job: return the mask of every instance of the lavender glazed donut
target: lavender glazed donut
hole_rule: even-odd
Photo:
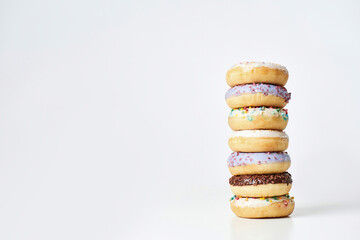
[[[291,175],[287,172],[282,172],[284,173],[266,174],[237,175],[233,176],[229,179],[230,188],[235,195],[241,196],[252,197],[261,197],[280,196],[285,194],[289,192],[291,188],[292,184],[292,180]]]
[[[287,69],[283,66],[278,64],[266,62],[243,62],[233,66],[227,73],[226,78],[227,83],[231,87],[242,84],[255,83],[265,83],[283,86],[285,86],[288,79],[288,73]]]
[[[231,110],[229,115],[228,120],[229,125],[232,130],[242,130],[263,129],[280,130],[284,130],[286,127],[289,119],[287,110],[278,108],[266,107],[249,107],[233,109]]]
[[[279,173],[284,172],[290,167],[291,161],[290,156],[285,152],[266,152],[251,153],[233,152],[228,159],[228,166],[230,171],[232,175],[253,174],[264,174]]]
[[[280,217],[284,217],[290,215],[293,211],[295,206],[294,197],[290,197],[288,194],[281,196],[269,197],[251,198],[238,196],[236,195],[230,198],[230,206],[232,210],[238,217],[249,218],[263,218]]]
[[[276,130],[242,130],[240,131],[234,131],[230,136],[228,142],[229,146],[232,151],[239,152],[279,152],[287,150],[289,140],[288,136],[285,132]]]
[[[287,92],[286,88],[279,86],[261,83],[259,84],[250,84],[238,85],[231,88],[226,92],[225,98],[228,105],[231,109],[251,106],[252,107],[260,106],[275,107],[283,108],[287,104],[291,98],[291,94]]]

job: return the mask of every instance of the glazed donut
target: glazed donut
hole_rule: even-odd
[[[291,188],[292,184],[292,180],[291,175],[287,172],[282,172],[284,173],[266,174],[237,175],[233,176],[229,179],[230,188],[235,195],[241,196],[252,197],[261,197],[278,196],[283,195],[289,192]]]
[[[279,173],[284,172],[290,167],[291,161],[290,156],[285,152],[269,152],[265,153],[263,152],[251,153],[233,152],[228,159],[228,166],[230,171],[232,175],[253,174],[264,174]]]
[[[250,84],[238,85],[231,88],[226,92],[225,98],[228,105],[231,109],[252,106],[250,107],[263,106],[270,106],[283,108],[287,104],[291,98],[291,94],[287,92],[286,88],[279,86],[261,83],[259,84]]]
[[[227,84],[231,87],[242,84],[255,83],[267,83],[276,85],[285,86],[288,79],[288,72],[285,67],[278,64],[263,62],[244,62],[234,65],[227,73],[226,78]]]
[[[231,129],[236,131],[237,130],[265,129],[282,130],[286,128],[288,121],[288,111],[285,109],[266,107],[249,107],[233,109],[231,110],[228,118],[228,122]]]
[[[265,197],[255,198],[250,198],[238,196],[233,196],[230,200],[230,206],[232,210],[238,217],[249,218],[263,218],[280,217],[284,217],[290,215],[293,211],[295,206],[294,197],[290,197],[288,194],[282,196],[266,198]]]
[[[228,142],[229,146],[232,151],[239,152],[278,152],[285,151],[288,146],[288,140],[289,142],[288,136],[285,132],[281,131],[273,130],[243,130],[239,131],[234,131],[230,136]]]

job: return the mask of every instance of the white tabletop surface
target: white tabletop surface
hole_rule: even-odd
[[[126,236],[129,239],[139,239],[154,235],[158,239],[275,239],[358,239],[360,232],[359,221],[360,211],[359,202],[348,200],[333,199],[326,201],[317,201],[314,199],[295,199],[296,207],[293,213],[290,217],[283,218],[263,219],[247,219],[239,218],[233,214],[229,207],[229,200],[223,198],[224,193],[219,191],[216,196],[209,188],[208,191],[197,191],[197,195],[193,190],[190,197],[180,194],[172,198],[164,196],[165,201],[160,205],[155,204],[144,212],[137,208],[137,213],[140,215],[137,224],[130,224]]]

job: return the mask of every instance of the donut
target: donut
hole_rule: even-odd
[[[225,98],[228,105],[231,109],[251,106],[252,107],[260,106],[275,107],[283,108],[287,104],[291,98],[291,94],[287,92],[287,89],[283,87],[274,85],[260,83],[254,84],[250,84],[238,85],[231,88],[226,92]]]
[[[231,150],[237,152],[278,152],[285,151],[288,146],[288,140],[289,142],[288,136],[285,132],[276,130],[242,130],[240,131],[236,131],[232,132],[229,138],[228,143]]]
[[[284,217],[290,215],[293,211],[295,206],[294,197],[290,197],[288,194],[280,196],[270,197],[251,198],[238,196],[236,195],[230,198],[230,205],[231,209],[238,217],[249,218],[263,218],[280,217]]]
[[[290,156],[285,152],[266,152],[268,153],[261,152],[247,153],[237,152],[233,152],[228,159],[228,166],[230,171],[232,175],[253,174],[264,174],[279,173],[284,172],[290,167],[291,161]]]
[[[232,109],[229,114],[228,121],[229,125],[232,130],[244,130],[261,129],[284,130],[286,127],[289,119],[287,110],[278,108],[267,107],[261,106],[263,107],[249,107]]]
[[[292,184],[292,180],[291,176],[287,171],[282,173],[266,174],[254,174],[238,175],[232,176],[229,180],[230,187],[232,191],[235,195],[241,196],[252,197],[261,197],[278,196],[283,195],[289,192],[291,188]]]
[[[288,72],[285,67],[278,64],[265,62],[244,62],[235,65],[227,72],[226,77],[226,81],[230,87],[242,84],[255,83],[267,83],[276,85],[285,86],[288,79]]]

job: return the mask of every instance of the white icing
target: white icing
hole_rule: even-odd
[[[238,67],[247,68],[264,67],[272,68],[275,69],[279,69],[288,72],[286,68],[287,67],[281,66],[283,65],[267,62],[241,62],[231,67],[231,69]]]
[[[279,111],[275,108],[267,108],[269,107],[262,108],[257,107],[253,108],[249,108],[246,110],[245,110],[242,108],[236,109],[232,109],[229,114],[230,117],[243,117],[245,118],[249,116],[264,116],[262,115],[270,116],[283,117],[284,115],[287,119],[286,112],[282,109],[279,110]]]
[[[272,198],[269,198],[269,201],[264,200],[266,199],[252,198],[244,198],[244,197],[237,199],[232,200],[237,207],[250,207],[252,208],[269,206],[270,205],[273,203],[284,202],[282,201],[288,200],[289,202],[293,202],[293,200],[282,196],[276,200]]]
[[[230,134],[230,138],[241,137],[254,137],[275,138],[288,138],[288,136],[285,132],[281,131],[273,130],[243,130],[239,131],[235,131]]]

